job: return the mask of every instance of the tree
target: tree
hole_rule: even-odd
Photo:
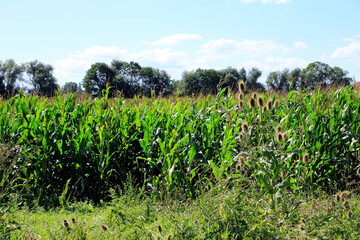
[[[224,88],[229,87],[232,89],[238,89],[238,85],[237,83],[240,78],[240,74],[239,73],[236,69],[229,67],[226,69],[225,69],[221,75],[221,88]]]
[[[55,77],[53,75],[53,67],[50,65],[42,63],[36,60],[35,60],[25,64],[25,66],[26,72],[29,78],[30,83],[33,87],[32,91],[41,95],[45,95],[49,96],[53,95],[58,88],[57,81]]]
[[[83,88],[84,86],[86,92],[94,96],[101,96],[103,90],[104,90],[108,87],[113,87],[109,93],[109,97],[111,97],[113,93],[117,88],[115,81],[115,74],[114,70],[104,63],[96,63],[90,66],[92,67],[87,71],[85,76],[83,80]]]
[[[132,97],[136,94],[140,92],[140,72],[141,68],[140,64],[137,63],[132,61],[130,63],[114,59],[111,63],[111,67],[115,72],[115,81],[117,82],[118,90],[119,90],[123,93],[125,97]]]
[[[335,66],[332,70],[330,78],[331,83],[337,85],[349,85],[352,79],[352,78],[346,76],[350,73],[349,72],[344,70],[340,68]]]
[[[290,90],[295,90],[299,88],[301,88],[302,81],[303,77],[301,73],[301,69],[300,68],[296,68],[290,72],[290,77],[289,75],[290,81]]]
[[[265,90],[265,89],[264,85],[258,82],[258,80],[262,74],[262,73],[259,69],[254,67],[255,68],[252,68],[246,77],[245,86],[246,84],[247,89],[256,91],[260,91],[260,92]]]
[[[67,82],[63,87],[63,91],[66,93],[75,93],[78,89],[78,84],[74,82]]]
[[[141,68],[139,75],[140,75],[142,83],[141,85],[141,89],[145,96],[151,96],[151,91],[154,91],[155,95],[164,94],[169,94],[169,90],[170,84],[171,83],[170,76],[164,70],[154,69],[150,67],[144,67],[146,68]]]
[[[268,87],[276,91],[287,91],[289,90],[290,82],[290,74],[288,69],[284,69],[282,72],[278,71],[274,72],[271,72],[268,76],[266,83]]]
[[[21,81],[22,79],[22,75],[24,71],[24,67],[21,65],[16,64],[14,60],[12,59],[11,59],[4,62],[0,62],[0,94],[5,97],[9,97],[13,95],[18,92],[19,88],[16,84],[17,81]]]
[[[202,86],[200,80],[201,79],[197,76],[196,72],[192,71],[193,72],[184,72],[182,78],[183,83],[184,81],[185,94],[188,95],[196,94],[200,93]]]

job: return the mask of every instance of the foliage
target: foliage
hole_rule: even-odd
[[[252,108],[247,104],[241,104],[230,92],[226,94],[226,89],[222,89],[218,95],[195,99],[185,98],[148,98],[126,101],[122,98],[108,99],[109,89],[103,92],[103,98],[77,101],[74,95],[59,95],[51,100],[20,94],[10,100],[1,102],[0,123],[1,142],[14,144],[22,154],[16,162],[16,167],[23,169],[19,177],[28,181],[23,195],[29,197],[29,201],[33,201],[35,196],[41,203],[55,203],[65,199],[91,199],[97,202],[108,197],[109,189],[116,186],[121,186],[130,172],[137,184],[144,187],[153,197],[162,199],[168,195],[178,198],[195,198],[203,187],[210,187],[218,182],[228,178],[238,165],[245,166],[241,158],[246,159],[246,175],[256,178],[257,184],[274,203],[283,188],[311,190],[320,188],[329,191],[343,190],[352,186],[351,182],[359,180],[356,171],[359,166],[359,107],[360,101],[359,94],[348,87],[343,89],[332,89],[327,91],[303,92],[293,91],[282,98],[275,95],[257,94],[268,104],[268,109]],[[275,128],[279,125],[282,127],[280,140]],[[310,157],[306,162],[300,161],[305,153]],[[248,93],[242,101],[248,102],[251,97]],[[282,177],[283,169],[287,172],[286,177]],[[249,128],[244,127],[245,122]]]
[[[59,87],[56,82],[57,82],[56,78],[53,75],[53,67],[50,65],[42,63],[36,60],[35,60],[25,64],[26,73],[27,73],[29,80],[29,81],[33,88],[32,91],[33,92],[42,96],[53,96],[58,88]]]
[[[19,88],[16,83],[22,80],[22,75],[24,71],[24,67],[22,65],[18,65],[13,59],[11,59],[4,62],[0,62],[0,95],[6,98],[12,96],[18,92]]]

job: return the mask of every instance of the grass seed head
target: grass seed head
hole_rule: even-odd
[[[255,99],[254,98],[250,98],[249,100],[249,104],[250,108],[254,109],[255,107]]]
[[[268,100],[267,103],[267,109],[271,110],[272,108],[272,100]]]
[[[259,106],[259,107],[263,107],[264,105],[264,101],[262,97],[260,95],[258,99],[257,98],[257,102]]]

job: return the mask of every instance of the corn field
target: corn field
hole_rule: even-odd
[[[293,91],[284,96],[273,94],[229,93],[224,89],[218,95],[194,98],[147,98],[127,100],[121,98],[109,99],[105,90],[101,99],[80,99],[73,95],[59,95],[51,99],[28,96],[22,93],[8,100],[0,102],[0,124],[1,144],[10,146],[10,153],[19,157],[2,160],[1,177],[1,189],[11,185],[9,192],[14,194],[21,189],[22,195],[50,199],[54,196],[58,199],[90,199],[96,202],[107,197],[110,189],[123,186],[129,176],[148,193],[161,199],[165,194],[187,198],[195,198],[200,191],[224,180],[229,184],[237,181],[263,192],[273,200],[278,192],[285,188],[304,191],[318,189],[329,191],[351,189],[354,181],[359,181],[360,127],[360,102],[359,93],[347,87],[339,89],[320,90],[313,92]],[[248,180],[255,182],[254,186],[247,185]]]

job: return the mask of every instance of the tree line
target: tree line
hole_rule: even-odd
[[[318,87],[325,87],[335,85],[349,85],[352,80],[348,75],[348,72],[338,67],[331,67],[327,64],[320,62],[315,62],[311,63],[304,69],[296,68],[292,70],[286,69],[269,73],[267,77],[265,85],[258,80],[263,75],[259,69],[255,67],[247,71],[243,68],[237,69],[230,67],[222,70],[206,69],[200,69],[184,72],[181,79],[176,81],[171,79],[170,75],[166,71],[157,69],[150,67],[143,67],[138,63],[133,61],[129,62],[114,59],[109,65],[105,63],[94,63],[87,71],[81,85],[74,82],[68,82],[60,89],[65,92],[69,92],[84,91],[89,94],[97,97],[102,95],[102,91],[110,87],[109,97],[119,94],[129,99],[135,95],[151,96],[152,94],[156,96],[164,96],[172,94],[182,95],[211,94],[216,94],[219,89],[226,88],[237,90],[239,81],[243,81],[248,89],[260,92],[267,90],[265,89],[276,91],[286,91],[304,89],[314,90]],[[36,60],[28,62],[24,64],[18,64],[12,59],[0,63],[0,96],[7,98],[19,92],[21,82],[25,83],[31,88],[25,90],[31,93],[48,96],[52,96],[60,88],[55,77],[53,75],[54,68],[49,64],[45,64]]]

